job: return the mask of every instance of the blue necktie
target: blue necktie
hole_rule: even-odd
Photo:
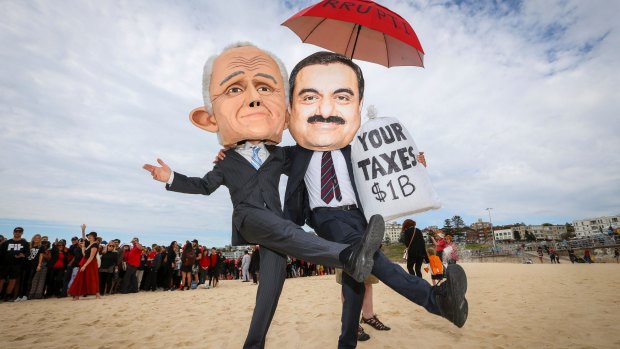
[[[258,170],[262,164],[263,163],[258,154],[261,149],[261,148],[257,146],[253,146],[252,148],[252,152],[251,163],[256,170]]]

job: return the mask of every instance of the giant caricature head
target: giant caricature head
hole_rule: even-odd
[[[278,144],[287,125],[286,97],[288,89],[286,69],[280,60],[270,53],[248,43],[239,43],[227,47],[218,55],[210,57],[205,64],[203,76],[203,90],[204,106],[194,109],[190,114],[190,119],[195,126],[208,131],[217,133],[220,145],[229,146],[245,140],[267,141]]]
[[[293,137],[298,144],[305,148],[317,151],[324,151],[340,149],[349,144],[360,127],[361,112],[364,88],[364,81],[361,69],[349,59],[339,54],[328,52],[317,52],[307,57],[298,63],[292,71],[289,79],[290,89],[289,99],[291,110],[289,129]]]

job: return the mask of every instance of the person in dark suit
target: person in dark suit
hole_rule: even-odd
[[[429,263],[429,259],[426,250],[425,243],[422,231],[416,227],[416,222],[410,219],[406,219],[402,225],[402,243],[406,245],[408,250],[407,259],[407,269],[410,274],[422,278],[421,266],[423,262]]]
[[[190,118],[193,124],[209,132],[217,132],[221,144],[225,146],[238,145],[226,151],[226,158],[220,161],[203,177],[189,177],[171,170],[162,160],[158,159],[159,166],[145,164],[144,169],[150,172],[154,179],[166,183],[166,190],[184,193],[209,195],[222,185],[228,187],[233,205],[232,228],[232,245],[260,244],[261,281],[258,287],[256,305],[244,348],[264,348],[266,334],[275,311],[285,277],[286,255],[328,266],[343,266],[344,270],[360,281],[364,280],[372,268],[374,252],[378,249],[383,236],[383,220],[379,216],[367,229],[362,239],[352,244],[331,242],[306,232],[299,226],[283,218],[278,188],[280,175],[284,172],[285,150],[269,143],[279,143],[286,124],[286,72],[279,60],[267,52],[252,45],[240,44],[228,47],[220,54],[209,59],[205,65],[203,80],[203,94],[205,105],[191,111]]]
[[[359,239],[367,224],[355,185],[352,168],[350,143],[359,128],[364,85],[361,69],[349,59],[341,55],[329,52],[318,52],[305,58],[296,65],[289,78],[291,115],[289,129],[298,145],[287,148],[288,176],[284,207],[285,216],[300,225],[306,223],[316,231],[318,235],[328,240],[351,244]],[[459,327],[463,326],[467,317],[468,306],[465,297],[467,280],[462,268],[449,268],[447,272],[449,280],[438,287],[433,287],[423,279],[410,275],[400,266],[389,261],[379,250],[374,256],[373,274],[391,288],[428,311],[446,318]],[[338,348],[355,348],[358,324],[364,291],[364,285],[344,274],[342,290],[343,296],[342,332],[339,341]],[[334,195],[323,195],[326,187],[333,191]],[[327,182],[324,177],[334,177]]]

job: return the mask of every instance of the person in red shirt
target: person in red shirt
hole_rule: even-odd
[[[206,281],[207,278],[211,260],[208,255],[208,249],[205,247],[201,247],[201,256],[204,257],[199,260],[199,284],[204,284],[206,289],[207,288]]]
[[[138,284],[136,274],[137,269],[140,265],[140,259],[142,252],[142,246],[139,242],[138,238],[134,237],[131,242],[133,246],[131,250],[127,253],[127,268],[121,284],[120,294],[121,293],[125,294],[130,293],[138,293]]]
[[[209,288],[212,287],[216,287],[218,283],[219,279],[219,274],[218,269],[219,265],[219,259],[217,253],[217,249],[214,247],[212,247],[210,256],[209,257],[210,261],[209,274]]]
[[[430,234],[430,237],[433,243],[436,247],[436,254],[443,262],[443,251],[445,248],[447,244],[446,240],[443,233],[439,233],[436,235],[440,238],[437,241],[434,236]]]

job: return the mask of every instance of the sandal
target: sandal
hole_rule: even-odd
[[[364,329],[360,326],[358,326],[357,339],[359,341],[365,341],[370,339],[370,336],[366,333],[365,333]]]
[[[377,318],[376,313],[375,315],[369,319],[366,319],[362,316],[360,323],[364,323],[367,324],[380,331],[387,331],[391,329],[391,328],[385,325]]]

